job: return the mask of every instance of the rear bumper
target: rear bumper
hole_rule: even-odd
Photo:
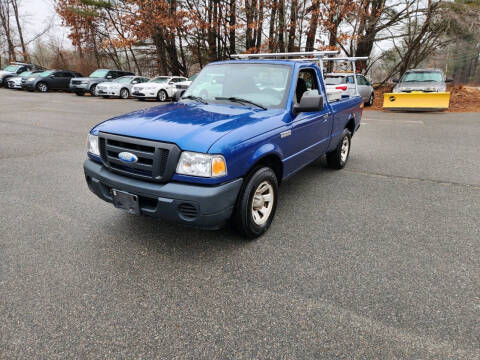
[[[164,184],[151,183],[126,177],[110,172],[103,166],[87,158],[84,164],[84,169],[86,180],[90,190],[104,201],[113,203],[112,189],[123,191],[139,196],[140,214],[160,218],[202,228],[220,228],[231,216],[243,179],[238,179],[228,183],[217,186],[202,186],[171,182]]]

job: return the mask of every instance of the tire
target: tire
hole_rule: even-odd
[[[278,181],[274,171],[270,168],[266,167],[256,168],[246,179],[239,194],[232,218],[234,227],[244,236],[251,239],[257,238],[265,233],[272,223],[275,213],[278,201]],[[268,198],[272,200],[267,201]]]
[[[371,106],[373,105],[374,101],[374,94],[373,92],[370,96],[369,100],[366,105],[370,107]]]
[[[129,90],[126,88],[124,88],[120,90],[120,98],[123,99],[128,99],[130,95]]]
[[[107,99],[111,96],[106,95],[101,96],[105,99]]]
[[[333,169],[343,169],[347,163],[351,147],[351,140],[352,134],[348,129],[344,129],[340,140],[335,150],[331,152],[327,153],[326,157],[328,166]]]
[[[78,96],[84,96],[85,93],[83,92],[76,92],[74,93]]]
[[[161,102],[164,102],[168,99],[168,95],[166,91],[162,89],[162,90],[159,91],[157,95],[157,100]]]
[[[98,96],[97,95],[97,92],[96,91],[97,85],[93,85],[91,86],[89,91],[91,96],[94,97]]]
[[[43,82],[39,82],[36,87],[36,89],[40,92],[44,93],[48,92],[48,86],[47,84]]]

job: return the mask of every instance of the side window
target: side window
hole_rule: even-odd
[[[115,71],[110,71],[107,73],[107,77],[109,77],[109,75],[112,79],[116,79],[118,77],[118,73]]]
[[[353,76],[348,76],[347,79],[347,84],[353,84],[355,83],[354,80]]]
[[[357,79],[358,85],[367,85],[366,79],[362,76],[361,75],[357,75]]]
[[[74,77],[74,74],[69,72],[66,72],[65,75],[65,77],[71,78]]]
[[[52,75],[57,78],[64,77],[64,73],[62,72],[56,72]]]
[[[147,78],[141,78],[141,82],[144,83],[144,82],[148,82],[150,80]]]
[[[316,91],[318,94],[318,88],[319,90],[317,76],[315,70],[311,69],[302,69],[299,74],[297,82],[296,93],[296,99],[297,103],[299,103],[304,93],[308,91]]]

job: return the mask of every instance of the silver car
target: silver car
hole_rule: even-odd
[[[445,92],[447,88],[446,82],[452,82],[452,79],[447,79],[441,69],[414,69],[406,71],[400,80],[392,80],[397,83],[398,83],[393,90],[394,93],[400,93],[404,92],[408,93],[413,92]]]
[[[114,97],[119,97],[123,99],[128,99],[132,92],[132,87],[137,84],[148,82],[150,79],[145,77],[137,76],[124,76],[116,79],[112,81],[100,83],[97,86],[97,95],[105,98]]]
[[[350,73],[331,73],[326,75],[325,76],[325,84],[328,90],[342,90],[345,96],[355,96],[355,86],[354,75]],[[359,93],[363,100],[365,104],[369,106],[373,105],[374,97],[374,91],[373,87],[369,81],[362,74],[357,74],[357,79],[358,89]]]

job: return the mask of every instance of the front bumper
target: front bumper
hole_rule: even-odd
[[[35,90],[35,84],[32,82],[21,83],[21,88],[27,90]]]
[[[120,96],[120,89],[114,89],[108,88],[104,89],[100,88],[97,87],[97,94],[101,96]]]
[[[87,158],[84,164],[84,169],[86,180],[90,190],[104,201],[113,203],[112,189],[123,191],[139,196],[140,214],[160,218],[198,227],[214,229],[219,228],[231,217],[236,200],[244,179],[238,179],[228,183],[216,186],[203,186],[172,182],[164,184],[152,183],[134,179],[116,174],[109,171],[102,165]]]
[[[70,84],[69,87],[70,91],[75,92],[79,92],[84,93],[89,91],[89,84],[85,84],[87,83],[83,84]]]
[[[158,93],[158,91],[156,90],[142,90],[138,91],[139,90],[132,92],[132,96],[136,98],[156,98]]]

